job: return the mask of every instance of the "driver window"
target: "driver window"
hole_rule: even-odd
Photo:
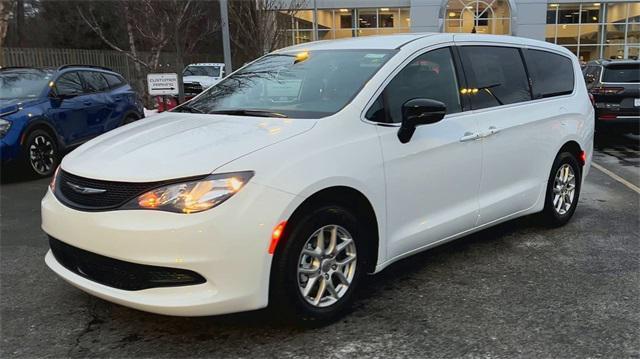
[[[55,83],[56,89],[56,93],[59,95],[72,96],[76,96],[82,94],[83,90],[82,84],[79,77],[77,72],[70,72],[64,74],[57,79]]]
[[[401,107],[406,101],[417,98],[426,98],[443,102],[447,109],[447,114],[461,112],[461,107],[455,70],[450,48],[441,48],[423,54],[414,59],[399,72],[387,86],[383,92],[368,111],[366,116],[369,121],[398,123],[402,121]]]

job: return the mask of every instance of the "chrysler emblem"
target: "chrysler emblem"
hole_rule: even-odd
[[[82,194],[98,194],[106,192],[106,189],[99,189],[86,187],[74,184],[70,182],[66,182],[68,186],[76,192]]]

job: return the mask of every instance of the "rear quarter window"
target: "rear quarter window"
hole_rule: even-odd
[[[531,79],[532,90],[534,99],[545,98],[569,94],[573,93],[574,87],[574,71],[572,61],[567,57],[557,54],[545,51],[528,49],[524,51],[527,65]]]
[[[102,75],[104,76],[107,81],[110,88],[116,88],[121,86],[125,84],[126,83],[124,79],[116,75],[107,73],[103,73]]]

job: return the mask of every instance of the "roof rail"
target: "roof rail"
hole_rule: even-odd
[[[69,68],[91,68],[104,70],[113,72],[113,70],[109,68],[101,66],[93,65],[73,64],[69,64],[61,66],[60,66],[57,71]]]

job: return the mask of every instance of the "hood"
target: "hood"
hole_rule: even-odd
[[[138,182],[146,182],[209,174],[219,167],[244,155],[300,134],[312,128],[317,120],[299,119],[283,119],[237,116],[188,114],[184,113],[166,113],[148,118],[117,129],[94,139],[81,146],[65,157],[62,163],[64,170],[79,176],[104,180]]]
[[[31,105],[38,102],[40,99],[20,98],[14,99],[0,99],[0,116],[4,116],[9,115],[18,111],[23,108]]]
[[[200,84],[205,89],[221,81],[221,79],[220,78],[205,76],[186,76],[184,77],[183,78],[183,83],[194,83],[196,82]]]

